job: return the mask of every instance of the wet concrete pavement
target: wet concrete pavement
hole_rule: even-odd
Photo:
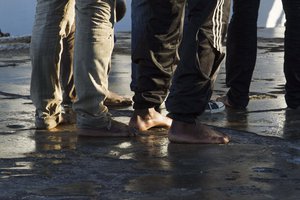
[[[231,142],[227,145],[185,145],[169,143],[164,130],[156,129],[132,138],[87,138],[77,137],[75,125],[63,125],[52,131],[39,131],[34,129],[34,108],[29,97],[29,86],[31,69],[27,43],[6,42],[0,41],[0,199],[56,199],[60,200],[73,199],[249,199],[300,199],[300,115],[298,111],[287,110],[284,100],[283,51],[282,29],[260,29],[258,58],[251,88],[251,101],[246,111],[229,110],[216,114],[205,113],[201,118],[204,122],[231,136]],[[127,32],[118,35],[118,42],[113,58],[113,67],[110,77],[110,89],[119,93],[130,97],[132,94],[129,88],[130,76],[130,36]],[[214,97],[226,93],[224,66],[222,66],[214,92]],[[132,107],[127,108],[111,110],[116,119],[127,123],[132,113]]]

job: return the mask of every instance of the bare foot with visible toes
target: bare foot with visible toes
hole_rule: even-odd
[[[135,110],[133,115],[131,118],[129,123],[129,127],[137,130],[138,131],[142,131],[140,132],[146,131],[154,127],[159,127],[170,128],[172,121],[171,119],[165,116],[158,112],[153,108],[148,108],[150,109],[145,109]]]
[[[178,121],[173,120],[171,127],[168,132],[168,135],[170,142],[179,143],[201,144],[227,144],[229,141],[229,137],[226,135],[215,130],[214,130],[207,126],[198,122],[194,123],[189,123]]]

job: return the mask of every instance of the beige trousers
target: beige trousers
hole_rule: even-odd
[[[108,89],[108,76],[109,64],[113,48],[113,29],[115,21],[115,0],[37,0],[36,13],[32,36],[31,47],[32,74],[31,81],[31,97],[36,109],[36,116],[45,120],[52,120],[60,117],[61,111],[62,95],[61,82],[60,78],[62,53],[64,48],[64,44],[63,40],[69,36],[72,32],[72,27],[76,22],[75,44],[74,51],[74,77],[76,92],[76,98],[73,107],[77,113],[79,126],[81,124],[93,126],[106,126],[109,122],[108,108],[103,105]]]

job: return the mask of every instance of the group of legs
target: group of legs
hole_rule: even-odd
[[[134,52],[136,51],[137,45],[141,40],[143,35],[147,32],[146,28],[149,20],[151,16],[151,12],[150,3],[146,0],[132,0],[131,7],[132,12],[131,19],[131,24],[132,30],[131,35],[131,39],[132,57],[134,57]],[[140,131],[143,131],[160,124],[164,125],[169,127],[171,123],[170,118],[164,117],[158,113],[160,110],[160,106],[156,106],[156,109],[151,108],[146,112],[142,111],[141,115],[134,115],[134,117],[131,121],[131,124]],[[214,113],[221,112],[225,110],[225,106],[222,102],[218,102],[210,100],[206,106],[205,112]],[[137,89],[137,83],[138,63],[132,58],[132,67],[131,80],[130,87],[133,92]],[[182,31],[188,26],[184,25],[188,23],[188,7],[186,4],[185,9],[185,13],[183,16],[183,23],[181,27]],[[176,64],[174,64],[173,68],[176,69]],[[148,118],[151,120],[141,119],[142,118]],[[222,23],[226,25],[226,20]],[[226,31],[226,27],[221,31]],[[167,88],[170,86],[166,84]],[[146,115],[153,115],[152,117]],[[161,121],[165,122],[162,124]]]
[[[200,123],[196,118],[203,113],[211,97],[213,85],[221,62],[224,56],[221,43],[226,31],[226,27],[229,14],[229,9],[230,1],[208,1],[202,0],[178,1],[174,0],[162,1],[132,1],[133,20],[137,20],[133,23],[132,60],[135,65],[133,69],[133,81],[130,86],[134,91],[134,113],[128,126],[143,131],[147,130],[153,127],[162,126],[169,128],[168,136],[171,142],[190,143],[228,143],[228,137]],[[159,108],[166,98],[165,104],[169,113],[168,118],[159,113]],[[143,22],[140,16],[148,12],[147,23]],[[184,21],[186,5],[188,12]],[[136,31],[144,34],[137,35]],[[142,27],[142,31],[137,29]]]
[[[246,108],[249,102],[249,90],[254,69],[255,68],[257,52],[257,23],[260,0],[249,1],[245,0],[233,0],[233,14],[229,26],[227,36],[226,67],[226,85],[230,88],[225,96],[219,98],[218,101],[222,101],[227,106],[240,109]],[[282,0],[283,8],[286,15],[284,49],[284,72],[286,80],[285,91],[285,98],[287,106],[292,109],[297,109],[300,105],[300,37],[299,39],[300,31],[300,2],[296,0]]]
[[[227,143],[229,140],[227,136],[199,122],[198,118],[204,111],[211,97],[215,78],[224,56],[221,43],[226,31],[226,27],[229,14],[230,0],[145,0],[133,0],[131,5],[146,6],[146,10],[133,9],[133,15],[138,15],[138,12],[148,12],[146,22],[133,27],[133,37],[132,60],[136,67],[133,71],[133,80],[131,87],[134,92],[134,112],[129,123],[130,127],[139,131],[145,131],[151,128],[161,126],[169,128],[168,137],[171,142],[188,143]],[[31,56],[33,66],[31,88],[31,97],[36,109],[36,127],[50,129],[61,122],[62,103],[71,101],[76,96],[72,106],[77,115],[77,127],[84,134],[99,136],[128,136],[127,127],[113,120],[104,102],[109,95],[108,86],[108,73],[110,68],[111,56],[114,44],[115,0],[102,1],[98,0],[56,0],[50,1],[37,0],[36,19],[32,35]],[[256,33],[252,22],[257,20],[257,11],[249,9],[258,7],[260,1],[252,2],[234,0],[234,14],[230,24],[227,45],[227,84],[231,87],[224,102],[228,106],[239,105],[235,102],[242,98],[240,107],[245,107],[249,100],[249,87],[254,66],[252,57],[249,62],[241,57],[249,54],[247,49],[243,52],[244,38],[250,33],[244,34],[240,31],[250,28],[253,34],[249,40],[249,44],[254,45],[250,49],[256,53]],[[286,86],[286,101],[289,108],[299,108],[300,100],[300,70],[298,66],[300,61],[299,48],[300,44],[299,33],[300,27],[298,18],[300,5],[297,0],[282,0],[287,19],[285,38],[285,57],[284,70],[287,81]],[[160,107],[164,101],[170,115],[164,117],[160,112]],[[71,70],[73,64],[73,71],[74,85],[69,75],[60,68]],[[235,92],[233,87],[235,79],[238,87],[244,87],[237,78],[242,79],[246,89],[238,88]],[[251,19],[250,25],[245,24],[244,18],[235,16],[239,13]],[[239,62],[249,63],[248,67],[244,68],[239,66]],[[246,9],[237,11],[238,3]],[[243,22],[240,29],[233,25]],[[186,5],[188,12],[184,23],[185,9]],[[65,99],[63,99],[62,86],[66,92]],[[64,51],[65,46],[75,51]],[[238,55],[239,59],[229,60]],[[61,76],[70,78],[64,78],[61,85]],[[241,43],[233,41],[243,39]],[[139,16],[132,19],[139,20]]]
[[[169,128],[169,138],[171,142],[190,143],[228,143],[228,137],[198,122],[196,117],[204,111],[211,96],[214,80],[220,64],[224,56],[221,47],[221,43],[229,13],[229,1],[219,0],[188,0],[188,13],[185,27],[183,32],[183,23],[186,1],[171,0],[165,1],[147,1],[150,11],[147,25],[142,28],[145,32],[137,40],[137,44],[133,51],[133,61],[138,65],[136,73],[136,85],[134,89],[134,113],[128,126],[144,131],[153,127],[162,126]],[[77,116],[76,121],[79,133],[98,136],[128,136],[125,126],[112,119],[104,102],[109,95],[108,86],[108,77],[113,46],[113,29],[115,21],[115,0],[100,1],[90,0],[66,0],[62,1],[56,0],[48,2],[37,0],[36,17],[32,35],[31,52],[32,66],[31,97],[36,109],[36,128],[49,129],[57,126],[62,120],[62,108],[63,100],[66,104],[73,102],[72,106]],[[161,115],[158,109],[167,97],[170,88],[170,92],[166,104],[171,118]],[[178,51],[181,43],[180,58],[179,62]],[[62,87],[66,93],[63,99]]]
[[[135,41],[133,40],[133,75],[140,78],[134,79],[140,87],[134,87],[135,91],[134,104],[135,111],[130,125],[140,130],[145,130],[154,126],[164,126],[169,127],[170,121],[158,113],[157,109],[165,98],[168,87],[168,76],[177,65],[176,61],[171,59],[175,57],[169,44],[176,44],[175,40],[180,41],[180,33],[172,32],[171,28],[180,27],[178,24],[181,19],[177,19],[177,25],[166,16],[174,16],[175,10],[180,3],[170,0],[166,4],[157,2],[141,1],[137,2],[133,1],[132,10],[140,10],[134,14],[139,16],[142,12],[153,14],[152,18],[149,17],[149,25],[144,27],[145,38],[139,38],[143,41],[151,41],[145,45],[149,50],[148,54],[135,46]],[[204,42],[207,37],[210,27],[213,31],[214,26],[208,27],[202,20],[205,12],[209,12],[209,3],[202,1],[187,1],[188,7],[187,19],[183,34],[182,49],[179,54],[181,58],[174,76],[169,96],[166,102],[167,108],[173,121],[169,133],[170,141],[197,143],[197,137],[189,137],[189,133],[195,133],[199,136],[204,135],[199,132],[205,132],[203,126],[192,129],[192,123],[203,111],[203,106],[207,99],[200,101],[200,94],[209,99],[211,90],[205,90],[205,82],[203,77],[209,77],[212,88],[215,74],[214,68],[219,65],[222,59],[208,52],[216,49],[212,47],[208,48]],[[226,96],[216,99],[229,107],[243,109],[247,107],[249,100],[249,88],[256,61],[257,45],[257,22],[260,0],[251,1],[241,0],[233,0],[233,14],[229,26],[227,38],[226,75],[226,84],[230,88]],[[300,3],[296,1],[282,0],[283,6],[286,16],[284,71],[286,79],[285,94],[286,103],[289,108],[294,109],[300,107],[300,51],[300,40],[299,36],[300,30],[299,19]],[[228,14],[229,2],[225,2],[225,6],[222,11]],[[221,1],[216,1],[214,15]],[[197,19],[199,23],[198,30],[196,27],[193,19]],[[133,24],[137,23],[140,27],[144,26],[140,19]],[[197,30],[197,39],[193,41],[195,35],[192,30]],[[196,60],[192,58],[193,52],[197,52]],[[157,77],[164,77],[161,82],[157,82]],[[214,56],[213,63],[209,63],[211,59],[210,54]],[[213,18],[207,18],[207,22],[213,22]],[[148,80],[148,74],[152,74],[152,80]],[[226,24],[226,14],[223,19],[223,24]],[[197,44],[195,49],[192,49],[193,44]],[[202,30],[205,37],[201,38]],[[190,68],[195,65],[197,70]],[[202,106],[202,111],[196,109]],[[194,12],[195,8],[200,13]],[[217,137],[221,140],[220,133]],[[212,141],[207,136],[206,140]],[[159,9],[159,5],[165,9]],[[163,83],[166,87],[159,85]],[[133,32],[133,37],[137,33]],[[204,71],[199,73],[199,69]],[[202,78],[196,77],[198,74]],[[148,85],[144,83],[153,83]]]

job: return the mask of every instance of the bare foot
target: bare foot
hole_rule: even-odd
[[[173,120],[171,127],[168,132],[168,135],[170,142],[179,143],[187,143],[196,144],[194,143],[203,144],[225,144],[229,142],[229,137],[217,131],[212,129],[207,126],[197,122],[195,123],[187,123]]]
[[[111,91],[109,91],[108,95],[104,102],[104,105],[113,107],[116,106],[114,107],[130,106],[132,105],[132,101],[131,98],[119,95]]]
[[[147,109],[135,110],[133,115],[130,120],[129,125],[129,127],[136,129],[139,131],[146,131],[151,128],[156,127],[161,127],[170,128],[172,121],[171,119],[165,116],[164,116],[158,112],[153,108],[151,108]]]

